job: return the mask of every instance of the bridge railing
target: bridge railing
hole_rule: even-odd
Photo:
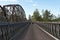
[[[41,27],[48,32],[54,36],[60,39],[60,23],[56,22],[37,22],[38,26],[39,24],[40,26]]]
[[[10,40],[14,35],[18,33],[21,28],[28,24],[28,22],[24,22],[22,23],[0,23],[0,40]]]

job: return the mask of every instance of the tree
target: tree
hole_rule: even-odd
[[[47,10],[43,11],[45,10],[41,11],[43,12],[43,20],[46,21],[51,21],[53,18],[53,14],[49,13],[51,12]]]
[[[60,14],[57,15],[59,16],[55,19],[53,20],[59,22],[60,20]]]
[[[39,9],[36,9],[33,14],[32,19],[32,21],[41,21],[41,16],[38,10]]]
[[[29,16],[29,21],[31,21],[32,20],[32,16],[30,14]]]

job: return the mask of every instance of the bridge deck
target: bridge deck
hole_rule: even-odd
[[[20,34],[13,38],[15,39],[12,40],[57,40],[53,38],[44,32],[38,27],[41,27],[36,24],[31,24],[28,28],[26,27],[28,29],[24,29],[24,30],[21,35],[20,31],[19,33]],[[27,25],[26,24],[26,26],[27,26]]]

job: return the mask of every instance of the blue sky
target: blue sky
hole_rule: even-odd
[[[33,15],[34,10],[37,8],[39,11],[41,15],[42,13],[41,12],[44,8],[44,10],[47,9],[50,11],[51,11],[51,13],[57,16],[58,16],[59,13],[60,15],[60,0],[0,0],[0,5],[11,4],[20,4],[23,8],[25,11],[27,19],[30,13],[30,15]]]

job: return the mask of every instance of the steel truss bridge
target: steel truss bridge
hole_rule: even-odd
[[[53,22],[43,23],[43,22],[35,22],[33,23],[33,22],[15,22],[15,23],[8,23],[8,22],[7,23],[0,23],[0,40],[34,40],[36,38],[36,40],[45,40],[46,39],[46,40],[57,40],[57,39],[60,39],[60,23],[53,23]],[[52,37],[40,29],[40,28],[43,28],[44,30],[47,31],[48,33],[51,34],[52,36],[54,36],[54,37]],[[39,28],[39,27],[41,27]],[[26,37],[28,37],[26,38]],[[36,35],[36,36],[35,36]],[[55,37],[55,38],[54,38]],[[42,39],[41,38],[42,38]]]

